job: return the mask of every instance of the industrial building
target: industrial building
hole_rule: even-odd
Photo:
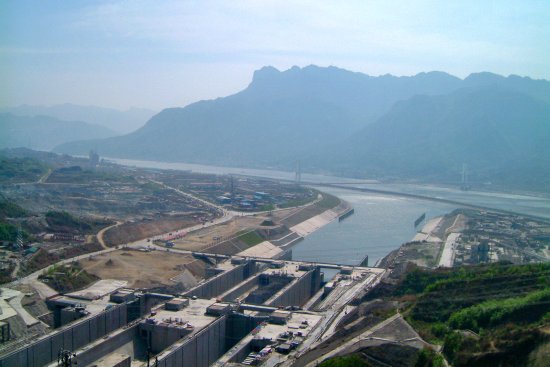
[[[55,310],[57,329],[33,342],[0,358],[0,367],[23,367],[56,366],[60,351],[69,351],[74,354],[79,366],[111,367],[116,366],[154,366],[167,367],[224,365],[229,364],[259,365],[268,360],[279,361],[294,357],[307,349],[337,321],[340,314],[351,300],[360,296],[381,278],[384,269],[353,267],[260,258],[229,257],[208,273],[208,278],[183,294],[171,295],[139,292],[126,288],[124,284],[114,288],[103,284],[100,292],[96,289],[55,297],[48,302]],[[327,287],[323,277],[323,268],[331,268],[339,271]]]

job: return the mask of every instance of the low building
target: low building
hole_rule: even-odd
[[[231,305],[228,303],[215,303],[213,304],[207,308],[206,313],[207,315],[216,316],[220,316],[228,314],[232,311]]]
[[[118,304],[133,301],[135,298],[135,291],[127,289],[120,289],[110,295],[110,301]]]
[[[278,310],[271,313],[271,314],[269,318],[270,323],[283,325],[287,323],[291,316],[291,312],[283,310]]]
[[[188,306],[189,304],[189,299],[183,298],[175,298],[165,303],[165,309],[169,311],[179,311]]]

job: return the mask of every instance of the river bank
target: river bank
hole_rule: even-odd
[[[355,209],[355,214],[341,223],[333,220],[318,227],[311,222],[313,231],[307,231],[307,236],[292,245],[293,257],[298,260],[336,262],[355,266],[368,253],[371,263],[375,263],[403,244],[418,234],[412,223],[424,212],[428,219],[449,213],[458,208],[466,206],[528,215],[538,219],[550,220],[550,199],[519,194],[495,192],[464,191],[450,187],[441,187],[429,185],[367,182],[359,180],[303,173],[301,183],[309,183],[320,190],[336,196],[350,203]],[[114,159],[117,163],[130,166],[178,169],[209,173],[267,177],[276,180],[293,181],[295,173],[278,171],[246,169],[174,163],[152,162]],[[341,187],[327,186],[318,187],[315,183],[327,184],[334,183],[345,183]]]
[[[550,197],[546,194],[536,194],[527,192],[491,191],[487,188],[475,189],[464,191],[457,187],[445,186],[439,186],[431,184],[404,183],[384,183],[373,180],[348,178],[317,174],[301,173],[302,183],[312,186],[327,185],[351,190],[360,189],[373,193],[388,195],[401,195],[424,200],[433,200],[456,205],[499,210],[542,218],[550,219]],[[180,170],[189,170],[200,173],[229,174],[256,177],[261,177],[291,182],[295,182],[295,173],[268,169],[255,169],[215,166],[196,164],[159,162],[111,158],[105,159],[122,165],[146,168],[161,168]]]

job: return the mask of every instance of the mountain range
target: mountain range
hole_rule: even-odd
[[[549,151],[545,143],[550,135],[550,82],[515,76],[505,77],[489,73],[477,73],[461,79],[443,72],[422,73],[409,77],[384,76],[375,77],[331,67],[310,66],[280,71],[272,67],[265,67],[255,72],[251,83],[246,89],[228,97],[194,103],[182,108],[165,109],[153,117],[141,128],[129,134],[105,139],[73,142],[60,145],[55,150],[62,153],[83,154],[94,146],[104,156],[125,158],[255,167],[292,168],[299,159],[304,170],[335,173],[347,176],[458,182],[463,163],[467,164],[473,181],[501,183],[516,186],[529,181],[525,175],[536,174],[545,186],[549,183]]]
[[[325,169],[343,176],[399,178],[420,178],[424,181],[459,182],[464,164],[470,176],[470,180],[479,184],[493,182],[503,186],[530,187],[534,184],[550,188],[550,104],[524,94],[498,86],[486,86],[475,88],[463,88],[446,95],[434,96],[418,96],[396,103],[392,109],[377,121],[341,143],[328,149],[326,154],[309,157],[310,170]]]
[[[80,121],[100,125],[119,134],[124,134],[129,133],[143,126],[156,112],[154,111],[142,108],[133,108],[123,111],[115,109],[95,106],[85,106],[66,103],[50,106],[22,105],[15,107],[10,107],[0,108],[0,113],[10,113],[17,116],[24,116],[28,117],[41,116],[48,116],[59,120],[68,121]]]
[[[100,139],[117,135],[117,133],[103,126],[88,123],[80,121],[67,121],[61,120],[48,116],[17,116],[10,113],[0,113],[0,148],[9,148],[24,147],[38,150],[49,151],[58,145],[70,141],[85,139]]]
[[[194,103],[183,108],[165,109],[155,116],[142,128],[126,136],[90,143],[98,146],[103,155],[119,157],[243,166],[258,166],[267,165],[284,166],[332,142],[344,139],[374,121],[384,113],[397,101],[418,94],[438,94],[452,91],[460,80],[445,73],[426,73],[411,77],[395,77],[391,76],[373,77],[336,68],[322,68],[312,66],[301,69],[296,67],[281,72],[272,67],[265,67],[255,72],[251,84],[244,90],[232,96]],[[78,142],[59,147],[58,151],[73,152],[87,150],[87,143]]]

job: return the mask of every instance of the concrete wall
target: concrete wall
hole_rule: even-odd
[[[266,305],[275,307],[286,306],[302,306],[320,289],[321,279],[320,268],[316,267],[308,272],[300,278],[293,281],[283,289],[281,293],[276,297],[268,302]]]
[[[190,366],[197,367],[208,367],[224,354],[226,350],[225,342],[226,330],[226,316],[220,318],[202,330],[180,346],[176,348],[168,354],[159,357],[158,362],[158,367],[186,367]]]
[[[141,334],[146,338],[146,345],[148,345],[152,353],[160,353],[171,345],[192,332],[193,331],[181,327],[169,326],[165,326],[157,324],[140,323],[139,329]]]
[[[126,305],[122,304],[114,307],[88,319],[83,320],[67,326],[54,333],[48,335],[23,348],[5,356],[0,359],[0,367],[39,367],[47,364],[57,359],[58,352],[61,349],[74,351],[79,348],[94,341],[127,324],[127,314]]]
[[[245,264],[239,265],[232,269],[218,275],[210,279],[185,293],[184,295],[188,297],[197,296],[195,297],[209,299],[218,296],[235,286],[252,275],[256,272],[256,263],[251,261]]]
[[[235,301],[236,298],[240,296],[249,291],[259,283],[259,275],[256,275],[247,280],[238,287],[228,293],[225,293],[222,298],[222,301],[231,302]]]
[[[129,344],[133,344],[126,348],[125,352],[133,352],[129,353],[132,357],[134,350],[133,345],[139,337],[138,330],[138,325],[136,324],[127,329],[113,335],[106,340],[102,340],[102,342],[87,349],[77,354],[78,366],[86,366],[111,353]]]
[[[144,315],[150,312],[153,307],[163,302],[166,302],[174,297],[171,295],[155,293],[145,293],[140,299],[140,315]]]

